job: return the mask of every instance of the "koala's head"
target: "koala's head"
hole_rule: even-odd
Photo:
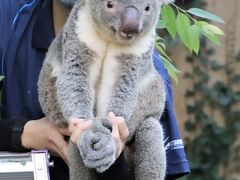
[[[130,43],[139,37],[148,32],[153,28],[154,28],[160,13],[161,5],[169,2],[174,0],[88,0],[90,3],[90,9],[92,18],[96,28],[99,33],[107,38],[112,41],[115,41],[121,43]]]

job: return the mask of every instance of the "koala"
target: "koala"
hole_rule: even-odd
[[[78,141],[77,146],[69,141],[69,167],[71,180],[97,180],[97,174],[105,171],[114,163],[116,154],[115,144],[111,134],[111,123],[107,120],[106,113],[111,112],[124,118],[129,131],[129,136],[124,150],[125,156],[134,172],[135,180],[163,180],[165,176],[166,164],[166,157],[163,138],[163,130],[159,121],[164,109],[166,96],[163,80],[155,69],[152,58],[155,39],[155,27],[162,5],[170,0],[78,0],[71,11],[68,19],[62,30],[53,41],[46,56],[40,73],[38,85],[39,99],[42,109],[49,120],[62,127],[67,127],[72,118],[90,119],[94,122],[91,127],[83,132]]]

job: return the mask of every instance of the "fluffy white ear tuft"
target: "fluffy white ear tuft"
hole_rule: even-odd
[[[176,0],[163,0],[164,5],[165,4],[168,4],[175,1]]]

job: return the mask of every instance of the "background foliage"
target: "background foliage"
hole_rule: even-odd
[[[228,180],[229,174],[225,173],[230,166],[234,167],[235,171],[240,173],[240,145],[235,144],[237,139],[237,134],[240,130],[240,123],[239,119],[240,115],[240,111],[233,107],[240,101],[240,91],[235,90],[232,86],[240,83],[240,73],[234,69],[234,65],[240,63],[239,54],[234,61],[225,66],[219,64],[216,60],[212,60],[210,56],[214,53],[214,49],[209,48],[203,43],[202,47],[198,57],[194,55],[186,59],[192,66],[192,73],[185,73],[185,78],[189,78],[194,82],[192,87],[188,89],[185,96],[194,100],[190,104],[186,104],[187,112],[190,118],[186,122],[185,129],[196,136],[186,141],[186,149],[190,163],[192,172],[188,178],[189,179],[200,180],[204,179],[215,180]],[[213,71],[221,71],[227,77],[227,81],[225,82],[221,80],[212,80],[210,73]],[[219,119],[216,118],[215,111],[219,112],[223,122],[219,122]]]
[[[220,43],[219,36],[224,35],[223,31],[216,26],[215,26],[205,20],[210,20],[221,23],[225,23],[222,19],[214,14],[199,8],[191,8],[187,10],[180,7],[174,3],[170,3],[169,5],[163,5],[160,18],[157,24],[156,30],[165,29],[175,41],[176,37],[188,48],[191,53],[193,52],[198,54],[200,46],[200,36],[204,36],[210,40],[214,43],[219,45]],[[165,52],[166,48],[162,38],[158,35],[156,43],[156,47],[162,57],[163,62],[169,73],[172,78],[178,83],[177,73],[179,72],[172,64],[172,62],[168,55]]]
[[[240,110],[236,106],[240,101],[240,91],[233,87],[240,84],[240,71],[234,67],[240,66],[240,52],[235,54],[235,58],[231,60],[227,60],[227,65],[221,65],[219,59],[214,59],[215,49],[208,46],[206,42],[208,37],[198,36],[200,37],[199,42],[200,43],[198,55],[194,54],[186,58],[186,62],[192,66],[190,73],[183,74],[185,78],[193,82],[193,86],[189,87],[184,97],[190,100],[186,105],[186,107],[189,119],[186,120],[185,128],[191,135],[187,140],[185,138],[186,150],[192,173],[183,179],[200,180],[228,180],[229,176],[228,172],[230,167],[236,172],[240,173],[240,146],[237,142],[237,135],[240,131]],[[180,2],[176,4],[184,9],[188,9],[191,7],[197,7],[204,8],[206,4],[206,1],[200,0]],[[212,75],[214,73],[221,73],[225,78],[214,79]],[[167,44],[171,44],[173,42],[167,42]],[[163,38],[166,39],[171,39],[169,37]]]

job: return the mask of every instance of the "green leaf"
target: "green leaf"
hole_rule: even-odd
[[[221,44],[218,36],[216,35],[218,34],[213,33],[211,29],[209,29],[209,24],[206,22],[202,21],[198,21],[196,24],[199,28],[202,34],[208,38],[210,40],[216,44],[219,45]]]
[[[215,34],[220,35],[224,35],[224,33],[221,29],[216,26],[209,24],[207,24],[205,28],[208,28],[208,30]]]
[[[173,37],[171,38],[175,38],[176,36],[176,31],[177,33],[176,26],[176,16],[174,11],[172,7],[168,5],[164,5],[161,12],[161,17],[164,22],[165,22],[167,30],[170,34]]]
[[[166,59],[172,63],[172,61],[169,57],[165,52],[165,45],[163,46],[161,46],[162,43],[159,44],[158,42],[156,45],[157,51],[158,49],[159,54],[163,55]]]
[[[199,37],[200,31],[197,25],[195,24],[191,26],[190,25],[189,32],[189,36],[191,37],[190,39],[191,47],[196,54],[198,54],[200,46],[200,42]]]
[[[158,52],[159,53],[161,58],[163,62],[164,67],[166,68],[171,78],[178,84],[178,79],[177,74],[181,72],[180,71],[176,69],[172,63],[171,59],[169,57],[165,52],[161,46],[156,43],[156,46],[155,46]]]
[[[163,51],[163,53],[165,53],[166,47],[166,45],[165,44],[160,42],[156,42],[157,44],[158,45],[162,47]]]
[[[214,34],[205,32],[201,33],[214,43],[218,45],[220,45],[221,44],[218,36]]]
[[[1,82],[4,78],[4,76],[0,76],[0,80]]]
[[[156,43],[158,41],[165,40],[162,38],[158,35],[157,34],[155,39]]]
[[[171,78],[178,84],[178,78],[177,74],[181,73],[180,72],[179,70],[175,68],[173,64],[164,57],[160,55],[163,61],[163,64],[164,66],[167,70]]]
[[[197,8],[192,8],[187,11],[187,12],[196,16],[207,19],[218,22],[223,23],[225,23],[221,18],[211,13],[201,9]]]
[[[156,29],[165,29],[166,28],[166,24],[163,20],[159,19],[156,26]]]
[[[191,51],[192,51],[191,43],[189,35],[190,21],[188,17],[184,14],[183,13],[179,13],[177,17],[177,22],[176,20],[177,27],[177,31],[180,38],[188,49]]]

